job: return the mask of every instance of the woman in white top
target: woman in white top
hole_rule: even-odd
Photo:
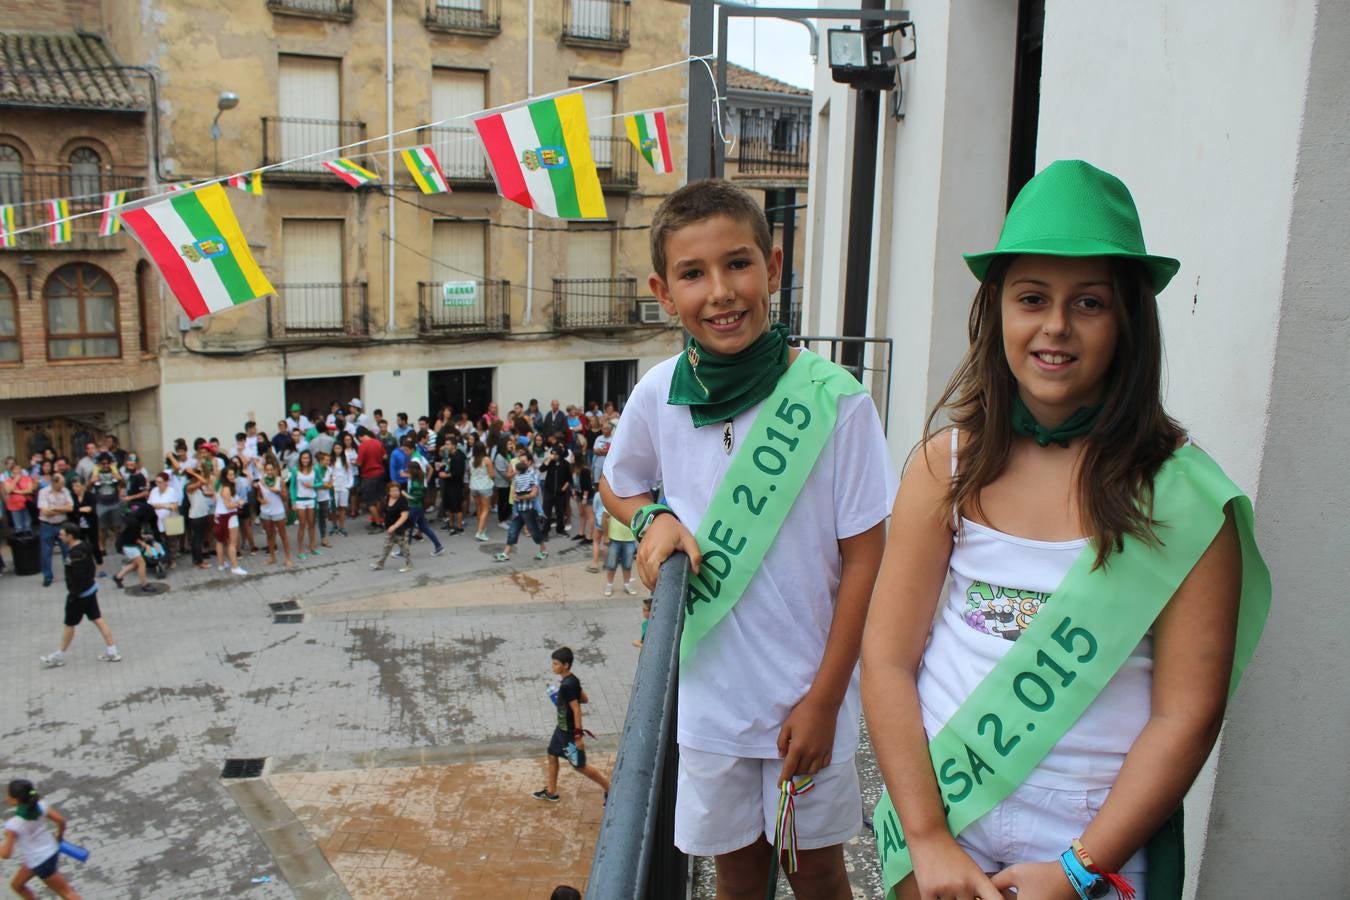
[[[166,532],[166,523],[171,516],[178,515],[182,496],[174,484],[174,478],[168,471],[158,473],[148,498],[148,503],[154,511],[156,518],[156,530],[167,557],[170,569],[175,566],[173,547]]]
[[[333,523],[333,532],[347,537],[345,519],[353,481],[352,475],[355,450],[350,460],[343,447],[337,447],[334,452],[330,469],[332,490],[334,495],[334,502],[332,507]]]
[[[888,812],[877,814],[892,857],[907,849],[913,873],[897,883],[901,900],[992,900],[1015,893],[1022,900],[1071,900],[1076,896],[1104,896],[1128,878],[1145,898],[1146,842],[1179,806],[1219,734],[1234,660],[1243,560],[1233,506],[1226,505],[1216,534],[1162,609],[1148,633],[1038,762],[1014,751],[1037,727],[1018,718],[1048,710],[1097,651],[1096,638],[1069,619],[1089,598],[1058,592],[1079,555],[1107,580],[1157,545],[1165,524],[1152,518],[1154,477],[1186,444],[1184,431],[1165,413],[1160,396],[1162,345],[1156,295],[1180,264],[1145,254],[1132,200],[1119,180],[1080,161],[1060,161],[1028,183],[1008,214],[1000,250],[965,257],[981,283],[970,316],[970,349],[928,422],[945,413],[956,427],[926,436],[904,474],[863,640],[863,703],[880,767],[903,832],[903,845]],[[977,738],[961,726],[970,755],[934,766],[928,745],[1034,622],[1047,615],[1059,623],[1031,671],[989,682],[1000,693],[1008,683],[1019,702],[991,708],[979,721]],[[970,796],[995,799],[995,804],[953,836],[944,806],[955,807]],[[1111,242],[1136,234],[1138,251],[1125,252]],[[1050,631],[1042,624],[1031,640],[1044,641]],[[1076,238],[1097,226],[1103,234]]]
[[[289,543],[285,502],[287,487],[278,474],[278,462],[270,453],[263,464],[263,475],[255,482],[260,504],[260,513],[267,539],[268,564],[276,564],[276,544],[279,539],[283,549],[284,566],[289,569],[294,566]]]
[[[9,783],[5,802],[14,809],[14,815],[5,821],[3,840],[0,844],[0,859],[9,859],[16,851],[23,862],[10,884],[14,893],[29,898],[36,896],[25,886],[35,876],[59,896],[68,900],[79,900],[80,896],[58,870],[59,846],[64,837],[67,821],[55,808],[39,800],[39,796],[30,780],[16,779]],[[58,829],[54,836],[46,827],[44,819],[50,820]]]
[[[216,542],[216,555],[219,570],[225,570],[227,558],[231,573],[242,576],[248,573],[238,565],[238,537],[239,533],[238,510],[242,503],[235,495],[235,485],[239,476],[238,469],[231,464],[223,470],[215,488],[214,531]]]
[[[292,506],[296,511],[298,522],[297,543],[298,559],[302,561],[307,558],[306,549],[307,545],[312,556],[317,553],[316,507],[318,488],[312,453],[307,449],[299,452],[295,465],[290,471],[289,475]]]

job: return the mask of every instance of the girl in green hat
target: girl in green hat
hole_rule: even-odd
[[[1108,896],[1170,900],[1180,893],[1179,829],[1166,828],[1217,738],[1229,692],[1249,657],[1269,605],[1269,577],[1252,540],[1251,504],[1164,410],[1161,399],[1162,341],[1155,298],[1180,264],[1147,253],[1132,198],[1119,179],[1080,161],[1060,161],[1028,183],[1010,210],[997,249],[966,258],[981,283],[970,312],[970,348],[929,419],[924,440],[905,471],[863,641],[863,701],[887,793],[874,821],[888,892],[924,900],[996,900],[1015,889],[1019,900],[1061,900]],[[939,414],[953,424],[934,432]]]

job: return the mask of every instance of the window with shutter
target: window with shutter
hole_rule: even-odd
[[[320,330],[341,330],[345,324],[343,272],[342,223],[337,220],[284,219],[282,230],[283,283],[276,287],[283,307],[283,320],[287,331]]]
[[[490,178],[486,162],[473,128],[467,120],[460,117],[481,111],[487,106],[487,72],[446,68],[433,68],[431,121],[445,123],[432,129],[431,144],[449,180],[480,180]]]
[[[279,59],[278,105],[280,154],[284,160],[321,152],[341,145],[341,128],[340,60],[331,58],[283,55]],[[310,160],[293,166],[292,171],[324,171],[319,160]]]

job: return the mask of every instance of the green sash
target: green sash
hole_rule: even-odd
[[[1175,453],[1156,475],[1154,512],[1163,546],[1152,546],[1126,536],[1123,552],[1112,555],[1105,567],[1092,570],[1096,550],[1089,546],[1080,553],[1047,605],[928,745],[953,836],[990,811],[1019,786],[1090,705],[1134,649],[1224,524],[1224,506],[1231,501],[1241,545],[1243,572],[1235,654],[1229,689],[1230,697],[1253,653],[1272,600],[1270,575],[1255,543],[1251,502],[1204,452],[1189,444]],[[885,792],[875,811],[876,838],[889,897],[913,868],[897,814]]]
[[[786,371],[760,409],[718,487],[695,535],[703,556],[699,574],[690,576],[679,658],[683,664],[701,640],[730,612],[759,568],[835,427],[839,398],[861,393],[865,390],[846,370],[815,354],[802,352]]]

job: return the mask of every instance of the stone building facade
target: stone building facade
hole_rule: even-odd
[[[89,25],[76,4],[6,2],[0,4],[0,66],[6,77],[0,79],[0,206],[9,207],[16,230],[47,224],[51,217],[44,199],[67,196],[71,213],[95,213],[73,221],[66,240],[44,228],[15,235],[12,247],[0,248],[0,456],[23,456],[50,446],[63,454],[82,453],[83,439],[112,431],[125,443],[157,442],[159,300],[150,273],[127,235],[100,236],[100,209],[105,192],[138,189],[146,183],[148,97],[143,80],[96,34],[77,30]],[[24,19],[43,23],[43,32],[15,32],[7,29]]]

